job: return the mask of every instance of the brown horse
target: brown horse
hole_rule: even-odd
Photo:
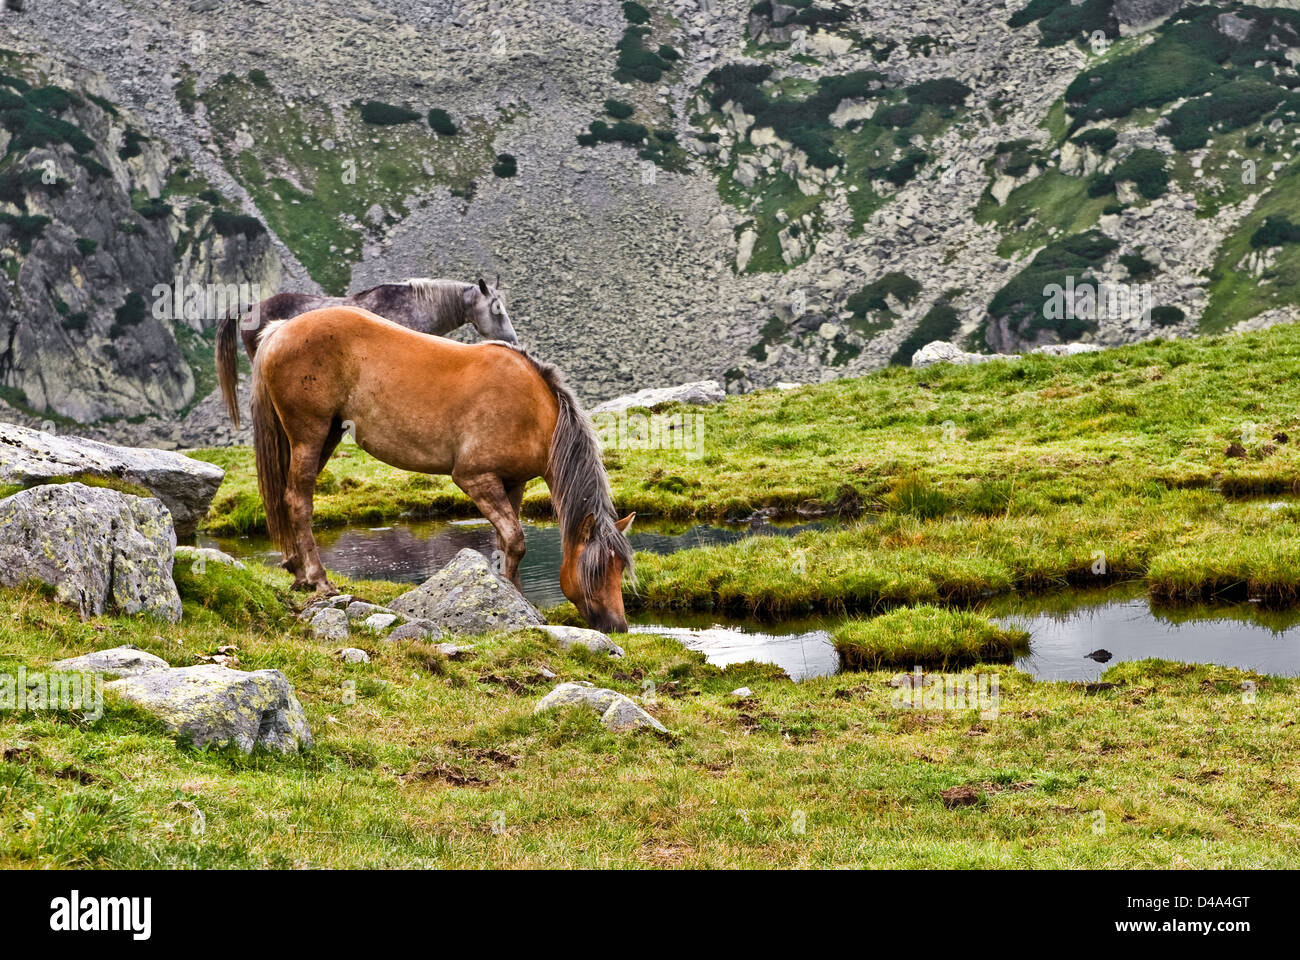
[[[427,334],[445,334],[465,324],[472,324],[483,339],[518,343],[517,337],[498,286],[479,278],[476,284],[443,279],[418,279],[382,284],[347,297],[332,297],[300,293],[279,293],[261,301],[236,323],[236,318],[228,315],[218,322],[216,357],[219,382],[230,418],[237,428],[240,424],[237,390],[237,333],[250,360],[254,359],[261,330],[270,323],[329,306],[354,306],[379,315],[410,329]]]
[[[508,578],[518,585],[518,565],[526,550],[518,512],[527,481],[544,477],[560,518],[563,552],[561,588],[591,626],[608,631],[627,631],[621,589],[624,572],[632,576],[632,550],[626,535],[635,514],[617,520],[595,430],[557,369],[505,343],[466,344],[414,332],[361,309],[333,306],[274,323],[264,330],[254,361],[251,404],[258,478],[270,532],[295,575],[295,588],[334,592],[321,562],[311,528],[315,480],[347,429],[361,448],[383,462],[405,470],[450,476],[495,527]]]

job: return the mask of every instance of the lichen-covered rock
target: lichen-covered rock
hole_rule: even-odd
[[[170,515],[161,501],[73,483],[37,486],[0,500],[0,585],[12,586],[33,580],[53,586],[58,600],[76,607],[84,618],[113,611],[129,614],[141,612],[175,623],[181,619],[181,601],[171,575],[177,539]]]
[[[390,609],[405,616],[430,620],[446,631],[461,634],[473,634],[543,625],[544,621],[537,609],[507,580],[493,571],[487,559],[476,550],[464,548],[449,563],[418,587],[393,601]]]
[[[344,662],[351,663],[370,663],[370,656],[366,651],[359,648],[349,647],[338,650],[337,654]]]
[[[32,486],[55,478],[84,474],[122,480],[147,489],[161,501],[170,512],[178,537],[189,537],[195,530],[225,476],[220,467],[172,452],[154,449],[118,446],[73,436],[59,436],[7,423],[0,423],[0,482]]]
[[[176,548],[175,555],[176,564],[187,563],[197,572],[205,565],[210,563],[230,566],[235,569],[242,570],[246,569],[245,565],[234,557],[218,549],[181,545]]]
[[[593,651],[604,651],[615,657],[622,657],[626,652],[602,632],[586,628],[560,625],[542,625],[535,628],[547,633],[556,640],[561,648],[566,650],[578,645]]]
[[[238,671],[222,666],[206,664],[188,667],[149,671],[108,683],[105,688],[160,718],[180,742],[197,746],[234,747],[247,754],[257,745],[276,752],[287,753],[311,747],[313,742],[304,711],[286,677],[278,670]]]
[[[430,620],[418,618],[409,620],[397,626],[387,633],[383,639],[391,642],[410,641],[436,641],[442,638],[443,632],[437,624]]]
[[[559,684],[535,706],[534,715],[562,707],[577,705],[593,709],[601,714],[601,723],[609,729],[621,732],[646,727],[665,733],[667,729],[657,720],[625,695],[608,688],[598,688],[584,681]]]
[[[158,670],[170,669],[170,665],[165,660],[131,645],[126,645],[58,661],[48,667],[49,671],[106,674],[121,676],[134,676]]]
[[[340,640],[345,639],[350,635],[349,622],[345,612],[337,608],[326,607],[319,610],[311,621],[311,628],[316,638],[324,640]]]

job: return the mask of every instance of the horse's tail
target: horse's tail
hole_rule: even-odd
[[[290,448],[289,439],[274,405],[258,357],[253,362],[251,412],[258,485],[265,509],[268,532],[272,540],[287,557],[292,552],[291,527],[285,496],[290,464]]]
[[[219,384],[230,419],[236,428],[240,427],[241,421],[237,391],[238,329],[236,318],[227,313],[218,323],[216,346],[216,364]]]

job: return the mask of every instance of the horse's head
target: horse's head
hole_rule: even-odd
[[[504,298],[496,285],[489,285],[480,277],[477,284],[466,287],[463,293],[467,320],[472,323],[483,339],[504,341],[513,344],[518,344],[518,339],[507,311]]]
[[[592,514],[588,514],[579,529],[578,535],[565,545],[560,577],[562,591],[574,604],[590,627],[605,632],[627,632],[627,623],[623,603],[622,582],[625,571],[630,571],[632,564],[632,551],[626,535],[635,517],[634,513],[616,522],[607,519],[600,525]]]

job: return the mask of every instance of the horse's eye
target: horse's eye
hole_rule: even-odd
[[[491,308],[491,312],[495,315],[501,315],[502,311],[502,307],[499,301],[493,301]]]

